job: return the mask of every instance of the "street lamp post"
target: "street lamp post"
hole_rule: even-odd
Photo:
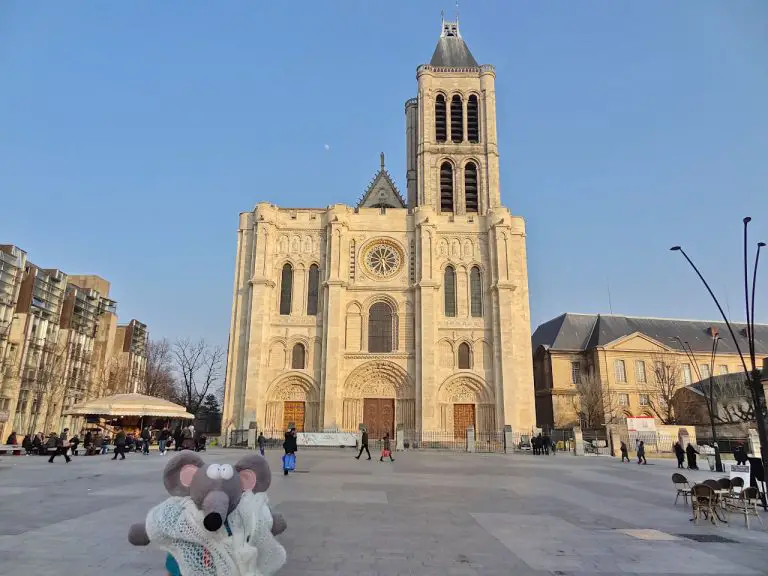
[[[720,338],[717,331],[712,331],[712,346],[710,360],[709,377],[708,375],[709,387],[708,394],[705,395],[711,428],[713,446],[715,451],[715,470],[718,472],[723,472],[721,456],[719,448],[715,423],[716,405],[715,396],[713,386],[713,378],[717,349]],[[678,342],[685,352],[697,376],[698,382],[703,382],[703,378],[697,363],[695,359],[695,355],[689,342],[684,342],[678,337],[674,337]]]
[[[761,447],[761,456],[764,479],[768,480],[768,435],[766,429],[766,419],[768,415],[765,392],[761,382],[761,372],[757,365],[755,349],[754,314],[755,289],[760,250],[767,245],[763,242],[758,242],[753,271],[751,294],[748,279],[748,225],[752,218],[746,216],[743,220],[744,228],[744,268],[745,300],[749,365],[742,351],[730,322],[718,300],[706,280],[690,258],[680,246],[674,246],[670,250],[679,251],[697,274],[715,303],[728,329],[740,358],[744,372],[750,385]]]

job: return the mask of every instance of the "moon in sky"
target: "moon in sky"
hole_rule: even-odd
[[[325,150],[328,151],[330,150],[330,146],[329,144],[325,144],[324,147]]]

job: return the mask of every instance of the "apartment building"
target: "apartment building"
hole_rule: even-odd
[[[137,320],[133,319],[127,324],[118,325],[115,336],[113,354],[116,361],[117,371],[117,387],[114,393],[134,393],[143,391],[144,377],[146,370],[148,335],[147,326]]]
[[[117,303],[109,297],[110,283],[96,275],[68,275],[57,269],[46,269],[29,262],[24,251],[14,245],[0,245],[0,444],[12,430],[18,434],[57,431],[64,427],[77,428],[80,422],[62,414],[71,406],[86,400],[128,389],[140,389],[146,366],[147,326],[135,320],[122,327],[118,326]],[[119,386],[124,365],[126,369],[125,385]]]

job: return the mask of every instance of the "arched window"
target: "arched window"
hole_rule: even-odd
[[[480,270],[479,268],[475,266],[470,270],[470,313],[472,317],[482,317],[483,313],[482,298],[482,282]]]
[[[371,306],[369,310],[368,329],[368,351],[372,353],[387,353],[392,352],[394,339],[394,314],[391,306],[384,302],[377,302]]]
[[[309,269],[308,278],[307,305],[307,315],[317,315],[318,309],[319,283],[319,269],[316,264],[312,264]]]
[[[451,100],[450,110],[451,118],[450,116],[451,130],[451,141],[458,144],[464,140],[463,129],[463,103],[461,97],[458,95],[454,95]]]
[[[305,368],[306,352],[304,345],[300,343],[294,345],[292,351],[291,368],[300,370]]]
[[[292,266],[287,262],[282,269],[281,277],[280,300],[280,315],[290,315],[292,304],[292,291],[293,271]]]
[[[445,98],[442,94],[438,94],[435,103],[435,124],[436,142],[445,142],[447,138],[447,115],[446,102]]]
[[[469,345],[465,342],[462,342],[458,348],[458,369],[471,369],[472,365],[471,352]]]
[[[469,142],[474,143],[479,143],[479,117],[478,100],[476,95],[470,95],[467,104],[467,134]]]
[[[456,317],[456,276],[454,268],[450,266],[445,268],[444,281],[445,314],[446,317]]]
[[[451,163],[446,161],[441,164],[440,171],[440,207],[442,212],[453,212],[453,172]]]
[[[477,165],[473,162],[469,162],[465,165],[464,176],[464,185],[466,212],[469,213],[478,213],[478,176]]]

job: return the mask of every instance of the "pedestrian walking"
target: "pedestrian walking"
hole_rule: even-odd
[[[69,463],[71,460],[67,453],[69,446],[66,439],[67,435],[68,429],[65,428],[63,432],[57,437],[52,432],[52,437],[55,442],[55,447],[53,452],[48,462],[53,463],[56,456],[63,455],[65,458],[66,463]]]
[[[159,451],[161,455],[165,455],[168,441],[171,435],[170,431],[167,426],[164,426],[159,435]]]
[[[637,452],[638,460],[638,464],[641,464],[646,465],[647,461],[645,457],[645,450],[644,441],[640,441],[638,445]]]
[[[259,432],[259,435],[257,439],[260,454],[263,458],[265,455],[265,449],[266,439],[263,434],[263,432]]]
[[[395,462],[393,456],[392,458],[391,445],[389,433],[385,433],[383,440],[383,445],[380,460],[380,462],[384,462],[384,458],[389,458],[391,462]]]
[[[80,443],[80,440],[77,434],[74,434],[76,435],[72,437],[70,441],[71,452],[72,456],[74,456],[78,455],[78,447]]]
[[[289,472],[295,469],[296,458],[295,454],[297,450],[297,434],[295,428],[292,428],[285,433],[285,437],[283,445],[285,453],[283,457],[283,464],[284,476],[288,476]]]
[[[697,454],[700,454],[693,446],[690,442],[686,448],[686,452],[688,467],[688,469],[694,470],[698,470],[697,461]]]
[[[182,428],[181,424],[178,424],[174,431],[173,435],[175,447],[175,451],[180,451],[181,449],[183,437]]]
[[[371,460],[371,457],[368,444],[369,440],[367,429],[363,429],[361,437],[361,442],[360,449],[358,454],[355,458],[359,460],[362,454],[363,450],[365,450],[368,456],[367,460]]]
[[[125,458],[126,436],[124,430],[120,428],[115,438],[114,456],[113,456],[112,460],[117,460],[118,455],[120,455],[122,460],[126,459]]]
[[[673,448],[677,459],[678,465],[678,469],[684,469],[685,451],[682,447],[681,443],[679,441],[674,444]]]
[[[626,462],[630,462],[630,459],[628,455],[628,448],[625,442],[621,441],[620,445],[620,449],[622,457],[621,463],[622,461],[622,463]]]
[[[149,446],[151,438],[151,434],[149,426],[145,426],[140,435],[142,442],[142,453],[145,455],[149,455]]]

